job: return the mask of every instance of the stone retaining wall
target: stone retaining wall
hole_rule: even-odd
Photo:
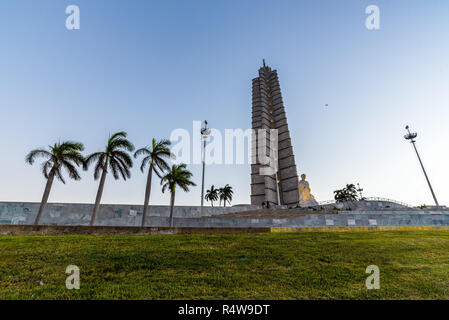
[[[46,206],[40,222],[42,224],[71,225],[89,225],[94,204],[48,203]],[[133,226],[141,226],[143,207],[142,205],[120,205],[102,204],[97,219],[96,224],[101,225]],[[0,202],[0,224],[33,224],[39,208],[40,203]],[[223,214],[257,209],[259,207],[242,205],[244,206],[222,207],[204,207],[202,215],[200,206],[176,206],[174,209],[174,217],[187,218],[191,218],[205,216],[211,216]],[[169,217],[170,206],[150,206],[148,216],[161,217]]]
[[[241,218],[174,218],[174,227],[241,227],[245,228],[252,227],[331,227],[335,226],[344,227],[377,226],[449,226],[449,213],[444,211],[440,212],[420,212],[412,211],[406,212],[402,211],[398,213],[390,212],[391,213],[378,212],[344,212],[337,214],[310,214],[293,218],[263,218],[257,219]],[[148,222],[154,226],[168,226],[168,218],[151,217]]]
[[[217,208],[205,207],[201,217],[200,207],[182,207],[175,207],[174,214],[174,226],[182,228],[268,228],[273,227],[292,228],[325,227],[364,227],[387,226],[449,226],[449,211],[403,210],[341,211],[337,214],[327,213],[314,213],[283,218],[241,218],[235,217],[229,218],[223,217],[214,219],[214,216],[226,213],[239,212],[261,208],[246,206],[241,206],[225,208]],[[45,225],[74,226],[89,225],[93,205],[81,204],[49,204],[46,208],[40,224]],[[102,205],[96,224],[98,226],[110,226],[137,227],[141,225],[142,206],[128,205]],[[9,203],[1,202],[0,207],[0,225],[31,225],[34,221],[39,205],[38,203]],[[155,227],[169,227],[169,206],[151,206],[145,225]],[[282,213],[282,209],[279,209],[279,217]]]

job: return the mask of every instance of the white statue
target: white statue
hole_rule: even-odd
[[[306,179],[306,175],[302,173],[301,177],[301,181],[300,181],[298,186],[299,194],[299,205],[302,207],[314,206],[318,205],[318,203],[310,192],[311,190],[309,184],[305,179]]]

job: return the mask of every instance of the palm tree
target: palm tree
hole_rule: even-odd
[[[151,148],[147,147],[139,149],[135,152],[134,157],[136,158],[140,155],[144,155],[146,156],[142,159],[142,163],[140,168],[143,173],[144,169],[147,164],[150,163],[147,179],[146,189],[145,194],[144,206],[141,226],[144,227],[145,224],[147,211],[150,197],[152,176],[153,170],[160,179],[162,174],[165,170],[169,170],[169,165],[165,162],[164,158],[170,157],[171,153],[169,147],[171,143],[169,140],[162,140],[158,142],[153,138]],[[161,171],[162,172],[158,172],[157,168]]]
[[[91,226],[94,224],[96,216],[99,210],[100,203],[104,187],[106,176],[108,172],[108,167],[110,168],[115,179],[119,179],[119,173],[125,181],[131,176],[129,169],[133,166],[132,160],[127,151],[131,152],[134,151],[134,146],[130,141],[126,139],[128,133],[124,132],[118,132],[109,137],[105,151],[93,153],[87,157],[83,167],[86,171],[91,163],[96,162],[94,173],[94,178],[96,181],[99,177],[101,171],[101,177],[94,208],[90,224]]]
[[[232,199],[233,192],[232,187],[228,184],[227,183],[224,187],[219,189],[220,197],[220,204],[223,199],[224,207],[226,207],[226,202],[229,202],[229,204],[231,203]]]
[[[345,189],[339,189],[334,191],[334,199],[335,199],[337,203],[344,202],[346,201],[346,196],[344,190]]]
[[[42,172],[47,181],[46,185],[39,209],[34,224],[37,225],[41,217],[45,206],[48,200],[53,181],[55,176],[65,185],[65,181],[62,175],[61,169],[64,168],[68,173],[70,178],[76,180],[80,180],[81,178],[75,166],[81,166],[84,162],[84,158],[80,152],[84,150],[83,143],[68,141],[61,143],[59,142],[54,144],[53,146],[49,146],[49,150],[39,149],[32,150],[26,157],[26,162],[32,165],[37,158],[40,157],[46,159],[42,165]]]
[[[347,200],[350,201],[357,201],[358,199],[358,195],[356,187],[354,184],[347,184],[345,188],[344,188],[346,195]]]
[[[170,227],[173,227],[173,209],[175,200],[175,196],[176,186],[178,186],[183,190],[187,192],[189,191],[189,186],[197,186],[194,182],[190,180],[192,176],[192,173],[186,169],[186,164],[181,164],[177,165],[172,165],[172,168],[161,178],[162,192],[164,193],[167,188],[171,192],[170,209]]]
[[[356,201],[358,200],[358,196],[356,188],[354,184],[347,184],[343,189],[335,190],[334,192],[335,196],[334,197],[337,203],[338,202]]]
[[[212,208],[213,206],[213,201],[215,201],[219,199],[219,194],[218,196],[219,190],[214,187],[214,185],[212,185],[210,189],[206,191],[205,199],[208,201],[211,201]]]

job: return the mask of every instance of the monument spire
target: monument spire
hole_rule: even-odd
[[[273,162],[269,165],[273,170],[271,176],[265,173],[269,171],[261,170],[268,166],[260,159],[255,163],[251,163],[251,205],[258,205],[266,204],[296,206],[299,201],[298,178],[284,106],[278,78],[277,71],[270,68],[266,65],[265,59],[263,59],[263,66],[259,70],[259,76],[252,80],[252,128],[257,137],[253,141],[252,152],[258,159],[260,154],[265,155],[273,155]],[[259,148],[264,148],[264,150],[259,150]]]

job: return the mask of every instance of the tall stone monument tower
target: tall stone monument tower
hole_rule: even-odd
[[[265,60],[263,66],[259,70],[259,77],[252,80],[252,127],[254,132],[259,134],[253,137],[252,151],[253,161],[251,165],[251,205],[261,205],[267,202],[272,205],[285,205],[292,206],[297,205],[299,201],[298,178],[288,126],[278,78],[277,71],[265,65]],[[266,154],[268,157],[271,153],[274,163],[272,165],[274,173],[268,175],[259,169],[268,166],[263,164],[259,158],[254,162],[255,154]],[[260,150],[260,139],[266,139],[266,143],[263,147],[264,150]],[[273,129],[277,129],[277,144],[269,143],[275,140]],[[261,135],[261,131],[265,131],[267,134]]]

